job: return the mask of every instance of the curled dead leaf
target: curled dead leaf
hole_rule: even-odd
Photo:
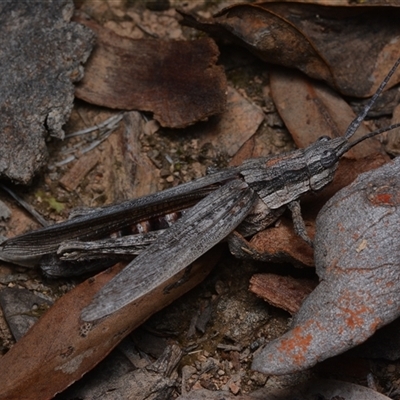
[[[373,94],[390,67],[398,57],[398,46],[400,9],[396,7],[369,7],[336,6],[325,6],[313,4],[297,4],[286,2],[265,2],[254,4],[237,4],[224,9],[210,19],[205,19],[182,12],[183,23],[205,31],[216,38],[235,42],[247,48],[263,60],[275,64],[298,69],[311,77],[325,81],[345,95],[357,97],[366,97]],[[400,71],[392,81],[392,85],[399,81]]]

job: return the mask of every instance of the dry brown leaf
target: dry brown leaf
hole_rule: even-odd
[[[200,146],[210,141],[215,148],[222,152],[226,153],[230,156],[235,155],[240,148],[257,130],[264,119],[264,114],[261,109],[246,99],[237,91],[233,87],[228,87],[227,98],[227,107],[225,112],[220,115],[218,122],[213,128],[209,129],[200,136]]]
[[[281,69],[271,72],[271,94],[277,109],[291,134],[297,146],[301,148],[306,147],[318,140],[320,136],[341,137],[351,122],[356,116],[350,107],[343,99],[330,89],[321,83],[313,82],[301,73]],[[382,146],[376,137],[361,143],[346,153],[345,157],[361,158],[380,151]],[[370,131],[362,124],[354,135],[353,140],[365,135]]]
[[[82,322],[80,315],[83,308],[87,306],[101,287],[123,269],[124,265],[120,264],[85,281],[60,299],[56,303],[1,360],[0,371],[3,380],[0,389],[0,399],[15,400],[19,399],[34,400],[49,399],[80,378],[85,373],[91,369],[113,349],[126,335],[157,311],[166,306],[203,280],[217,261],[219,252],[218,248],[212,250],[195,262],[185,275],[186,280],[179,286],[175,286],[168,292],[164,291],[167,287],[182,278],[183,271],[135,302],[130,304],[119,311],[92,324]]]
[[[217,38],[233,41],[242,45],[267,62],[284,66],[296,68],[313,78],[324,80],[345,95],[357,97],[366,97],[373,94],[387,72],[399,56],[397,39],[400,34],[400,27],[398,23],[400,12],[399,8],[379,7],[329,7],[318,5],[289,3],[285,2],[267,2],[254,4],[238,4],[224,9],[212,18],[204,19],[180,12],[184,18],[183,23],[205,31]],[[391,81],[391,86],[400,80],[400,70]]]
[[[97,44],[87,64],[84,78],[76,90],[76,96],[90,103],[115,109],[150,111],[154,113],[154,117],[164,127],[182,128],[224,111],[226,104],[226,78],[222,67],[215,65],[220,52],[212,39],[205,38],[193,41],[165,41],[150,39],[141,39],[135,40],[120,36],[90,20],[76,17],[77,20],[93,30],[97,35]]]
[[[264,119],[264,114],[261,108],[252,103],[232,87],[228,87],[227,92],[227,103],[226,110],[222,113],[203,124],[197,124],[189,129],[191,138],[198,140],[198,146],[201,147],[210,143],[216,151],[230,156],[234,156],[244,143],[252,137],[257,130]]]

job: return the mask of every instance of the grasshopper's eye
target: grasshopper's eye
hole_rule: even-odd
[[[318,142],[327,142],[331,140],[332,139],[328,136],[321,136],[318,140]]]
[[[322,166],[326,168],[328,168],[332,166],[338,161],[338,156],[337,158],[336,153],[330,150],[325,150],[321,155],[321,159],[320,161]]]

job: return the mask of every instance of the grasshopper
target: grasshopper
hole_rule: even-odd
[[[264,229],[278,219],[287,207],[291,210],[296,233],[312,246],[311,241],[307,235],[301,215],[299,199],[305,193],[319,191],[332,181],[340,159],[343,154],[362,141],[396,127],[399,123],[370,133],[352,142],[349,141],[356,131],[381,93],[400,63],[399,58],[362,112],[352,121],[343,136],[331,139],[325,135],[307,148],[273,156],[246,160],[241,165],[214,172],[204,177],[155,194],[94,210],[66,221],[9,239],[0,244],[0,259],[25,266],[43,263],[46,256],[51,255],[57,260],[55,266],[44,264],[43,269],[48,275],[56,275],[65,260],[83,260],[88,259],[118,257],[140,253],[125,269],[103,287],[81,314],[83,321],[93,321],[113,313],[157,287],[185,268],[220,241],[232,239],[234,230],[246,237]],[[155,220],[177,212],[184,215],[165,230],[113,239],[105,239],[109,234],[148,220]]]

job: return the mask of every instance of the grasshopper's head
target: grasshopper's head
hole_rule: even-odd
[[[371,132],[351,142],[349,141],[361,124],[367,115],[369,111],[380,95],[397,68],[400,64],[400,57],[393,66],[377,90],[363,110],[351,123],[347,129],[343,137],[340,137],[331,139],[326,136],[321,137],[318,141],[307,147],[304,151],[310,178],[310,188],[313,190],[319,190],[333,180],[334,174],[337,168],[340,157],[354,146],[367,139],[400,126],[400,124],[394,124],[385,128]]]
[[[331,139],[330,137],[324,136],[304,150],[304,153],[310,177],[310,188],[315,191],[322,189],[325,186],[332,181],[340,159],[345,153],[360,142],[384,132],[400,127],[400,122],[389,126],[369,133],[350,143],[349,138],[353,134]]]
[[[313,191],[320,190],[333,180],[334,175],[337,168],[340,157],[344,154],[348,145],[348,141],[343,137],[333,138],[332,140],[329,136],[324,136],[304,150],[304,155],[306,162],[309,175],[310,187]]]

